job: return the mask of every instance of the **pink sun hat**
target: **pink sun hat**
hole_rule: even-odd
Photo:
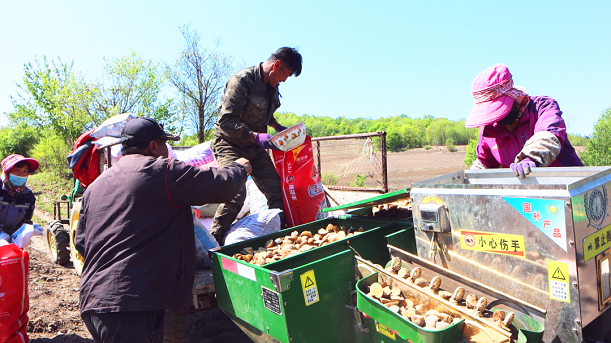
[[[21,155],[17,154],[12,154],[3,159],[0,165],[2,170],[8,174],[13,167],[19,162],[26,161],[29,165],[29,173],[31,174],[39,168],[39,162],[32,158],[27,158]]]
[[[472,84],[472,93],[475,104],[469,116],[466,120],[465,127],[470,128],[479,127],[492,124],[505,117],[510,111],[513,105],[514,99],[506,93],[513,88],[513,82],[512,75],[505,64],[498,64],[483,70],[474,80]]]

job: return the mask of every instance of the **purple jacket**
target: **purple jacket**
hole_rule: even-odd
[[[560,142],[561,150],[559,154],[549,167],[573,166],[584,166],[567,138],[565,123],[561,116],[562,112],[554,99],[547,96],[531,96],[529,103],[513,132],[509,132],[504,126],[494,124],[485,126],[480,128],[479,139],[477,150],[477,157],[486,168],[509,168],[524,146],[527,140],[539,131],[548,131],[557,137]]]

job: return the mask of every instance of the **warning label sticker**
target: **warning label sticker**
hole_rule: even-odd
[[[300,275],[301,283],[304,294],[305,303],[307,307],[308,306],[319,301],[319,297],[316,282],[314,271],[310,270]]]
[[[552,261],[548,261],[548,271],[549,291],[550,299],[566,302],[570,302],[569,272],[568,265],[567,263]]]
[[[376,331],[394,340],[396,340],[396,336],[394,331],[389,328],[388,327],[376,322]]]
[[[461,240],[460,239],[461,249],[478,251],[497,254],[517,256],[518,257],[525,257],[525,249],[524,236],[498,233],[460,230]]]

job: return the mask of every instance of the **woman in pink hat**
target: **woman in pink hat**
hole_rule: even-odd
[[[517,176],[523,178],[528,175],[533,167],[584,166],[567,138],[565,123],[561,116],[562,112],[554,99],[547,96],[529,96],[525,91],[514,87],[511,73],[504,64],[498,64],[484,70],[473,80],[472,89],[475,104],[465,124],[467,128],[480,127],[479,140],[476,151],[477,158],[471,167],[473,169],[496,168],[511,168]]]
[[[29,158],[16,154],[12,154],[3,159],[1,163],[2,174],[0,176],[2,183],[2,187],[0,191],[0,235],[7,234],[10,236],[25,223],[31,223],[36,200],[31,190],[25,184],[29,175],[38,169],[39,164],[35,159]]]

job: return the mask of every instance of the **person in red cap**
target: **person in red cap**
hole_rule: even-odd
[[[1,163],[2,173],[0,177],[2,181],[2,188],[0,191],[0,202],[2,202],[2,206],[0,206],[0,233],[4,233],[10,236],[25,223],[32,224],[31,220],[33,215],[36,200],[32,192],[26,185],[27,177],[39,168],[39,163],[35,159],[16,154],[12,154],[3,159]]]
[[[480,127],[479,140],[476,151],[477,157],[470,169],[501,168],[511,168],[516,176],[523,178],[530,173],[532,168],[537,167],[584,166],[567,138],[566,126],[557,102],[549,96],[529,96],[524,90],[514,86],[512,75],[504,64],[497,64],[481,72],[473,81],[472,92],[475,104],[465,124],[467,128]]]

